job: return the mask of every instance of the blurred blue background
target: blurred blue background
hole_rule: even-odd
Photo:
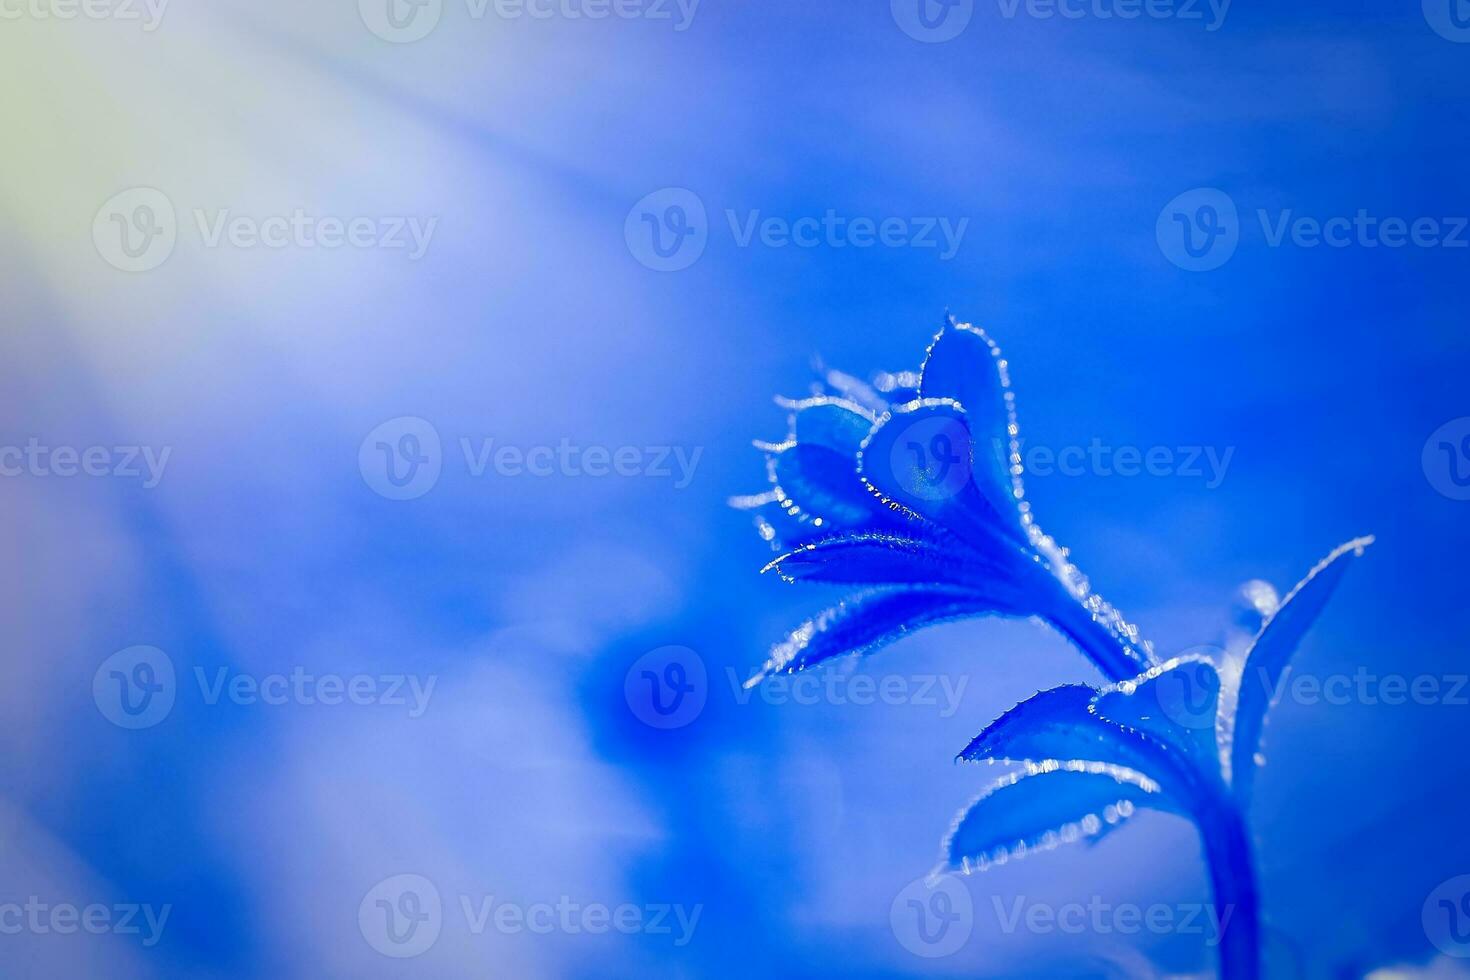
[[[1298,672],[1463,676],[1470,507],[1426,440],[1469,410],[1464,246],[1272,243],[1258,216],[1434,218],[1447,235],[1470,210],[1470,51],[1447,3],[1247,3],[1125,20],[1090,2],[1076,19],[991,0],[914,10],[881,2],[618,7],[637,16],[539,18],[450,0],[399,16],[439,18],[410,41],[372,3],[174,2],[157,22],[20,15],[0,25],[0,215],[0,446],[168,448],[161,480],[56,475],[30,466],[0,479],[4,641],[0,693],[0,902],[171,906],[161,937],[29,929],[0,933],[3,973],[16,976],[1208,976],[1215,956],[1198,935],[1038,935],[1002,927],[992,900],[1202,903],[1208,892],[1194,832],[1178,818],[1144,813],[1104,840],[972,877],[973,935],[953,956],[917,957],[889,923],[894,897],[933,866],[950,817],[997,774],[950,761],[986,721],[1043,686],[1098,677],[1060,638],[1033,622],[975,621],[919,632],[859,668],[876,675],[964,682],[960,703],[801,704],[736,690],[775,639],[834,596],[756,574],[771,552],[726,498],[766,486],[752,438],[781,439],[786,418],[770,397],[809,392],[814,360],[858,374],[916,368],[946,309],[991,330],[1009,357],[1024,439],[1033,446],[1206,447],[1234,452],[1220,481],[1189,475],[1035,474],[1026,485],[1040,522],[1163,653],[1231,642],[1236,588],[1257,577],[1284,591],[1340,541],[1377,534],[1298,655]],[[1253,813],[1274,976],[1335,977],[1422,967],[1438,955],[1419,918],[1430,891],[1469,869],[1464,704],[1384,704],[1280,704]],[[315,216],[437,219],[427,249],[210,246],[194,212],[263,218],[303,209]],[[194,677],[407,674],[435,682],[428,705],[207,702]],[[459,903],[699,906],[693,933],[476,930]],[[958,248],[740,243],[753,212],[790,222],[831,212],[847,218],[966,221]],[[379,882],[405,873],[432,881],[444,904],[437,941],[413,959],[380,955],[358,915]],[[139,731],[113,724],[93,683],[105,659],[138,644],[161,649],[178,674],[172,711]],[[639,657],[669,644],[690,648],[707,670],[703,710],[676,730],[645,725],[624,684]],[[461,446],[637,448],[639,475],[474,473]],[[113,195],[143,186],[176,208],[177,243],[157,267],[133,273],[105,237]],[[425,420],[441,441],[439,478],[413,500],[385,497],[369,433],[405,416]],[[1195,188],[1219,189],[1239,211],[1217,269],[1182,269],[1167,206]],[[706,213],[669,272],[638,234],[693,198]],[[688,482],[655,473],[649,446],[697,459]]]

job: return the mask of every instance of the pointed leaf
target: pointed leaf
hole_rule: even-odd
[[[1231,745],[1231,769],[1233,790],[1243,804],[1248,803],[1258,765],[1262,762],[1261,751],[1265,721],[1281,676],[1303,637],[1323,609],[1349,566],[1374,541],[1370,535],[1350,541],[1334,550],[1316,566],[1294,587],[1258,634],[1246,658],[1240,685],[1236,712],[1226,733]]]
[[[1022,599],[1014,584],[1008,581],[1001,570],[988,566],[965,551],[959,551],[942,540],[873,533],[834,536],[802,546],[770,562],[762,571],[774,571],[787,581],[806,581],[904,585],[940,583],[975,588],[1015,607]]]
[[[824,611],[792,632],[786,640],[774,647],[768,660],[746,686],[752,686],[771,674],[796,672],[843,655],[871,653],[920,628],[942,622],[973,616],[1002,612],[991,599],[970,591],[933,587],[874,590],[854,596]]]
[[[1004,779],[980,796],[958,817],[943,847],[948,869],[968,873],[1085,838],[1129,816],[1139,805],[1164,810],[1173,809],[1156,782],[1143,775],[1122,767],[1086,762],[1048,760]]]
[[[1107,754],[1093,754],[1099,737],[1096,731],[1103,723],[1088,711],[1097,690],[1087,685],[1071,684],[1040,692],[1014,706],[985,728],[956,758],[960,761],[1026,761],[1037,762],[1050,758],[1075,758],[1105,761]]]
[[[1221,686],[1220,675],[1210,660],[1204,656],[1194,655],[1177,658],[1151,668],[1134,679],[1117,683],[1099,692],[1094,705],[1097,714],[1122,727],[1145,734],[1155,741],[1188,758],[1188,767],[1214,782],[1220,779],[1220,751],[1216,739],[1216,723]]]
[[[1195,799],[1190,778],[1181,775],[1181,749],[1160,741],[1149,733],[1121,725],[1099,714],[1094,707],[1100,691],[1087,685],[1067,685],[1039,693],[1015,706],[985,728],[959,755],[959,761],[1025,761],[1033,763],[1055,758],[1083,760],[1118,766],[1142,773],[1188,804]]]
[[[975,457],[975,476],[983,494],[998,503],[1006,500],[1012,510],[1021,495],[1020,459],[1015,442],[1018,431],[1006,363],[998,347],[980,328],[950,320],[928,349],[920,380],[920,396],[925,399],[951,399],[962,405],[969,416],[977,447],[984,450]]]

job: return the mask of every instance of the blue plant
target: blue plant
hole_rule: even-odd
[[[780,400],[792,413],[789,436],[779,444],[757,443],[766,451],[770,490],[731,502],[757,512],[757,529],[779,554],[765,568],[787,580],[844,583],[863,587],[791,632],[751,680],[804,670],[841,656],[873,652],[912,630],[948,620],[985,615],[1039,617],[1069,639],[1112,682],[1107,686],[1067,685],[1038,693],[989,724],[959,755],[958,760],[1025,764],[984,792],[956,820],[944,845],[943,870],[968,874],[1028,853],[1105,833],[1140,807],[1172,812],[1191,820],[1200,833],[1217,909],[1232,911],[1219,951],[1221,976],[1250,979],[1259,975],[1259,908],[1247,815],[1267,711],[1288,661],[1351,563],[1373,539],[1357,538],[1329,553],[1278,605],[1272,593],[1260,599],[1261,625],[1242,658],[1191,655],[1159,662],[1147,640],[1093,590],[1062,548],[1038,527],[1025,500],[1015,412],[1005,359],[984,331],[949,319],[928,350],[921,372],[879,375],[873,385],[824,369],[817,395],[798,401]]]

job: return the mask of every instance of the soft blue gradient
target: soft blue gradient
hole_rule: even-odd
[[[1200,937],[1006,934],[990,900],[1202,903],[1207,887],[1195,836],[1181,819],[1145,813],[1103,840],[973,877],[975,936],[951,958],[913,957],[889,929],[893,897],[934,865],[949,818],[999,773],[950,761],[987,722],[1039,688],[1099,678],[1059,637],[1025,621],[945,625],[901,642],[862,669],[967,679],[962,706],[740,703],[730,684],[830,593],[756,575],[771,553],[725,498],[764,489],[754,438],[780,439],[786,422],[770,395],[807,392],[813,357],[858,374],[914,367],[946,308],[991,330],[1009,358],[1024,437],[1033,445],[1232,446],[1226,477],[1032,476],[1026,488],[1044,526],[1164,654],[1228,641],[1235,589],[1253,577],[1287,588],[1340,541],[1376,535],[1296,657],[1299,673],[1465,674],[1470,505],[1436,493],[1420,462],[1431,431],[1467,414],[1466,249],[1267,247],[1254,214],[1470,216],[1470,50],[1431,31],[1417,2],[1235,2],[1219,31],[1173,20],[1007,19],[988,1],[956,40],[925,45],[899,31],[886,3],[701,3],[688,31],[664,21],[468,20],[461,2],[423,42],[394,46],[367,32],[353,3],[175,3],[152,35],[125,24],[0,22],[5,159],[0,159],[0,444],[170,446],[173,458],[156,490],[118,479],[0,477],[5,684],[0,685],[0,901],[172,903],[162,942],[146,950],[135,936],[0,934],[5,975],[144,977],[1042,976],[1211,970]],[[1264,914],[1282,976],[1346,976],[1435,957],[1419,913],[1433,887],[1470,869],[1469,706],[1287,703],[1274,710],[1253,812]],[[160,269],[130,276],[104,264],[90,239],[94,213],[114,193],[139,184],[164,189],[180,208],[440,217],[429,253],[205,250],[191,234]],[[416,960],[379,957],[358,931],[358,904],[376,881],[421,873],[455,899],[703,904],[695,936],[469,933],[454,907],[434,948]],[[438,685],[423,718],[390,707],[215,705],[185,695],[194,670],[434,674]],[[470,477],[457,450],[460,436],[519,445],[676,446],[703,450],[691,485],[647,477]],[[961,250],[736,247],[724,209],[791,217],[824,214],[970,219]],[[165,649],[185,681],[172,715],[145,732],[114,727],[92,702],[92,676],[106,656],[139,643]],[[1214,272],[1184,272],[1160,253],[1154,224],[1166,202],[1195,187],[1219,187],[1239,205],[1244,235],[1233,258]],[[445,440],[445,473],[430,494],[399,503],[373,493],[357,467],[360,442],[381,421],[428,418]],[[689,269],[654,273],[630,255],[623,224],[635,201],[666,186],[691,189],[710,212],[709,248]],[[658,732],[629,712],[624,674],[646,652],[672,643],[695,649],[709,670],[708,706],[687,728]]]

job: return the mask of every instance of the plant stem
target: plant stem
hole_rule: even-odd
[[[1215,792],[1195,813],[1212,887],[1216,919],[1223,927],[1218,937],[1221,980],[1257,980],[1260,974],[1259,909],[1250,839],[1242,811],[1228,795]]]
[[[1101,620],[1066,590],[1061,583],[1052,578],[1052,589],[1059,594],[1048,619],[1054,626],[1075,643],[1109,680],[1115,682],[1132,679],[1152,665],[1137,649],[1109,625]]]

